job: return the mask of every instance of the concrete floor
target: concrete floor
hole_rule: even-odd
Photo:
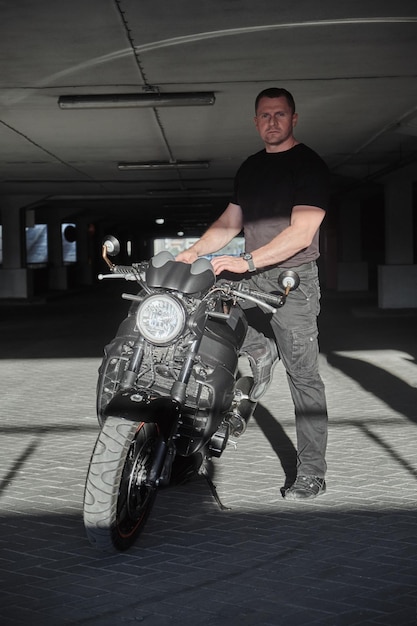
[[[203,479],[161,492],[143,535],[129,552],[110,556],[98,553],[86,540],[82,519],[82,499],[87,466],[98,431],[95,415],[95,384],[102,346],[111,338],[127,305],[113,296],[126,288],[113,283],[82,293],[24,304],[2,303],[0,309],[1,456],[0,461],[0,624],[116,626],[120,624],[215,626],[327,626],[376,625],[415,626],[417,590],[417,399],[417,311],[378,311],[371,296],[348,294],[324,294],[321,319],[321,371],[327,390],[330,418],[328,457],[328,493],[308,503],[285,502],[280,495],[286,464],[294,452],[294,420],[285,376],[280,366],[276,367],[273,382],[236,450],[229,446],[221,459],[215,461],[215,481],[222,501],[231,510],[219,511]]]

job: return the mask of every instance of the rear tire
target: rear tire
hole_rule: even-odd
[[[109,416],[104,424],[96,442],[89,465],[84,495],[84,523],[87,535],[91,543],[100,550],[109,551],[122,551],[128,549],[134,542],[142,530],[152,509],[156,495],[156,490],[145,483],[152,463],[155,446],[158,438],[158,426],[152,423],[133,422]]]

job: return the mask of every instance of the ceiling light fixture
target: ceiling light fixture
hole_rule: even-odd
[[[191,197],[209,194],[213,191],[209,188],[204,188],[166,189],[160,189],[148,189],[146,193],[148,196],[163,197],[170,198],[178,196],[181,198],[186,197]]]
[[[168,162],[122,162],[118,164],[118,169],[123,171],[136,170],[143,170],[147,171],[156,170],[185,169],[206,169],[210,166],[208,161],[170,161]]]
[[[81,109],[104,108],[158,107],[181,106],[196,106],[213,105],[215,101],[215,96],[213,92],[196,92],[174,93],[165,93],[153,92],[151,93],[107,94],[81,95],[66,95],[58,97],[58,104],[61,109]]]

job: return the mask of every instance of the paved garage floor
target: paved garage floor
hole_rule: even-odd
[[[285,469],[293,458],[294,427],[291,402],[282,368],[276,367],[273,386],[265,396],[237,449],[229,446],[221,459],[215,462],[215,482],[226,511],[219,510],[203,479],[161,492],[143,535],[130,552],[108,556],[97,552],[86,539],[82,522],[83,487],[90,454],[98,432],[95,416],[95,382],[103,344],[111,337],[127,305],[112,295],[123,290],[113,283],[82,293],[25,304],[0,304],[0,448],[0,624],[119,626],[124,624],[204,626],[349,626],[354,625],[415,626],[417,590],[417,311],[378,312],[370,296],[325,294],[321,319],[321,370],[327,389],[330,418],[327,494],[309,503],[285,502],[280,494]]]

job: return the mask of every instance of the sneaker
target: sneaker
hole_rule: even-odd
[[[293,485],[282,494],[285,499],[294,500],[311,499],[326,492],[326,484],[324,479],[316,476],[298,476]]]
[[[250,363],[253,374],[254,382],[249,394],[249,399],[252,401],[257,402],[260,398],[267,390],[270,385],[272,380],[274,367],[279,358],[278,351],[275,341],[267,337],[262,348],[258,348],[251,353],[245,352],[250,362]]]

